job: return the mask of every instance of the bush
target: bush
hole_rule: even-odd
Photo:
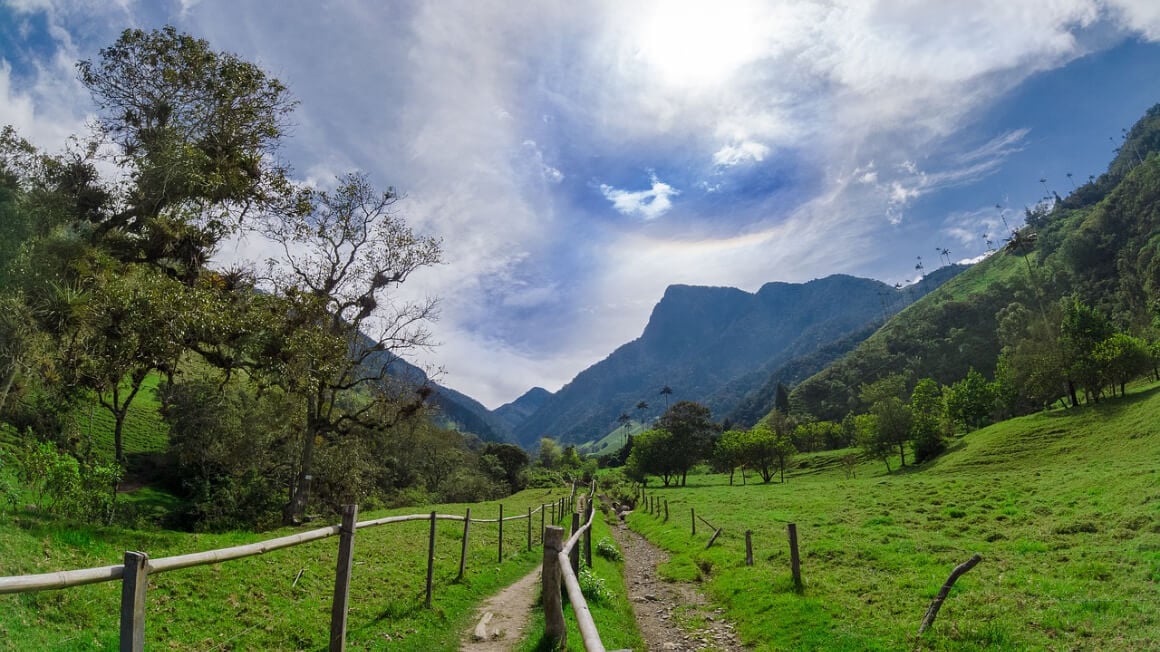
[[[607,537],[603,537],[597,542],[596,551],[599,556],[608,560],[616,562],[623,560],[622,554],[612,541]]]
[[[588,602],[599,603],[611,602],[614,597],[611,590],[607,587],[604,579],[596,575],[589,568],[582,568],[577,578],[582,593]]]
[[[16,453],[11,463],[12,474],[27,491],[27,495],[36,509],[60,516],[107,523],[111,521],[114,512],[116,484],[120,477],[120,467],[97,464],[82,464],[73,456],[59,450],[55,444],[45,441],[38,442],[29,430],[25,446]],[[11,483],[10,477],[5,473],[5,480],[0,483],[0,489],[9,505],[15,507],[20,499],[19,489]]]

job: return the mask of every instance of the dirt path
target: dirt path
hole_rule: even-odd
[[[540,579],[540,566],[515,583],[489,598],[481,605],[474,618],[470,629],[461,639],[460,652],[508,652],[522,638],[530,618],[531,611],[537,598]],[[480,624],[483,619],[482,631]]]
[[[704,597],[693,585],[679,582],[668,582],[657,578],[657,567],[668,560],[668,555],[619,521],[611,529],[625,557],[624,574],[629,596],[638,625],[648,650],[677,652],[709,650],[732,652],[744,650],[736,635],[732,624],[724,620],[719,609],[713,609]]]

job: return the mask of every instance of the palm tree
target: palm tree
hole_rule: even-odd
[[[1073,179],[1073,173],[1069,172],[1067,172],[1065,176],[1066,176],[1073,187],[1073,191],[1074,190],[1076,189],[1076,185]]]
[[[631,419],[627,413],[622,412],[617,419],[618,421],[624,429],[624,442],[627,443],[627,436],[630,423]]]
[[[665,384],[659,392],[660,395],[665,396],[666,404],[666,411],[669,406],[669,397],[674,393],[671,387]]]
[[[915,270],[919,272],[918,276],[915,281],[922,279],[924,275],[924,268],[921,256],[917,256],[917,263],[915,266]]]

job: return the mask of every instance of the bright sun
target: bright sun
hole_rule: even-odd
[[[749,2],[706,2],[702,0],[680,0],[659,3],[644,17],[638,36],[638,57],[657,72],[661,81],[671,85],[693,89],[717,85],[726,81],[737,69],[761,56],[764,44],[761,12]]]

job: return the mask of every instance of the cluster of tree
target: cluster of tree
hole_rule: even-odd
[[[485,445],[432,426],[426,402],[432,390],[391,374],[402,352],[431,345],[427,324],[436,316],[435,300],[407,301],[395,290],[415,272],[441,261],[441,242],[414,232],[398,211],[396,192],[376,190],[364,174],[348,174],[322,191],[294,182],[276,153],[295,103],[285,86],[258,67],[171,28],[152,31],[130,30],[77,70],[99,110],[94,133],[74,139],[60,155],[39,151],[6,126],[0,134],[0,415],[10,432],[52,441],[87,468],[128,464],[123,435],[126,417],[152,378],[162,378],[161,407],[170,428],[174,483],[194,507],[194,520],[216,527],[300,521],[308,512],[355,500],[391,500],[410,490],[450,500],[489,496],[521,487],[526,455],[515,447]],[[280,252],[263,267],[212,268],[212,256],[223,241],[244,232],[261,235]],[[73,416],[79,406],[94,402],[109,412],[114,425],[111,450],[97,450],[80,435]]]

